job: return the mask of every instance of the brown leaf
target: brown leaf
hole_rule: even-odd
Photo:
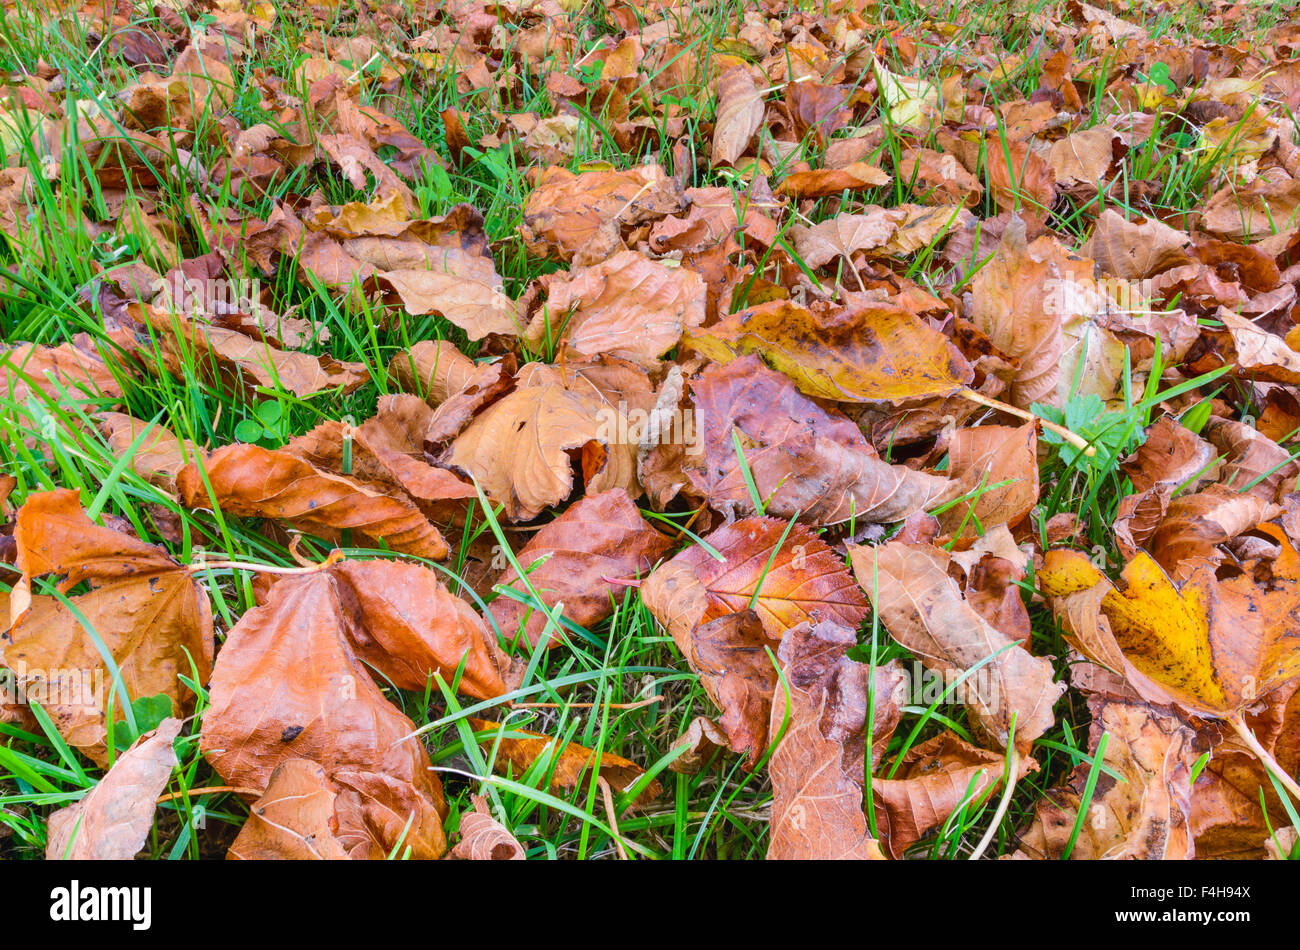
[[[772,693],[777,684],[777,672],[767,651],[779,642],[768,637],[756,611],[746,609],[695,625],[686,641],[678,641],[678,645],[692,670],[699,675],[702,687],[722,713],[719,723],[731,751],[747,756],[746,768],[752,771],[766,748]]]
[[[516,557],[527,573],[528,582],[548,608],[563,602],[563,615],[588,629],[610,615],[622,589],[611,581],[644,576],[671,547],[671,542],[645,522],[625,489],[616,489],[588,496],[571,505],[559,517],[541,528]],[[527,641],[536,646],[546,625],[545,614],[505,595],[492,602],[490,609],[505,638],[514,639],[522,626]],[[507,567],[497,578],[495,587],[510,586],[524,594],[529,587],[521,583],[513,567]],[[563,637],[563,630],[553,630],[550,646],[558,645]]]
[[[337,388],[350,393],[370,379],[363,364],[341,362],[327,356],[319,356],[277,348],[265,339],[260,340],[235,331],[203,323],[150,306],[131,305],[132,316],[154,329],[160,352],[167,370],[178,379],[185,379],[186,366],[196,366],[203,377],[229,392],[241,394],[250,402],[257,402],[257,388],[284,391],[302,397]]]
[[[696,625],[749,608],[755,590],[762,586],[754,605],[771,640],[779,639],[785,631],[802,622],[831,621],[854,628],[867,615],[866,601],[840,558],[802,524],[794,523],[778,551],[777,546],[788,525],[777,518],[753,517],[720,528],[703,539],[723,558],[718,561],[700,545],[693,545],[656,569],[641,587],[642,601],[679,644],[687,641]]]
[[[902,154],[898,167],[898,176],[901,181],[908,183],[920,202],[924,204],[946,204],[955,201],[969,207],[977,205],[984,190],[981,182],[961,165],[955,156],[949,153],[942,153],[929,149],[908,149]]]
[[[451,684],[463,661],[464,667],[458,686],[459,692],[485,700],[506,693],[505,675],[508,663],[487,625],[468,603],[452,595],[439,580],[435,571],[421,565],[389,560],[353,561],[348,559],[327,569],[337,584],[338,594],[350,611],[354,624],[345,630],[356,657],[400,689],[425,690],[435,673]]]
[[[580,453],[585,486],[590,493],[617,487],[632,488],[636,485],[635,458],[632,447],[619,437],[627,432],[626,423],[620,427],[621,413],[584,391],[567,389],[558,370],[538,363],[521,369],[518,388],[481,412],[440,457],[440,464],[475,477],[491,500],[504,504],[506,516],[512,520],[531,520],[546,508],[567,499],[573,490],[572,452]]]
[[[768,860],[843,859],[884,859],[879,843],[870,837],[863,805],[864,750],[871,667],[849,660],[844,653],[857,642],[853,630],[831,622],[796,627],[783,639],[778,654],[788,691],[778,685],[773,694],[770,732],[780,739],[769,763],[773,792]],[[874,675],[873,757],[879,755],[901,717],[906,677],[898,663],[878,668]]]
[[[778,193],[801,199],[811,199],[840,194],[844,192],[861,191],[886,185],[892,180],[890,175],[879,168],[864,162],[855,162],[841,168],[825,168],[810,170],[796,170],[787,175],[778,189]]]
[[[764,101],[747,67],[738,64],[728,69],[719,76],[716,83],[717,106],[713,135],[711,156],[713,165],[734,165],[746,152],[750,143],[762,125],[765,109]]]
[[[322,423],[302,436],[293,438],[282,450],[306,461],[316,468],[341,475],[345,468],[344,445],[351,441],[350,476],[372,488],[379,488],[398,498],[408,497],[431,519],[447,508],[449,502],[475,497],[474,487],[447,470],[430,465],[423,454],[424,443],[435,415],[423,401],[414,396],[401,394],[380,397],[375,415],[355,428],[333,420]]]
[[[457,269],[449,262],[442,266],[425,269],[388,270],[376,275],[373,280],[376,285],[396,296],[407,313],[413,315],[437,314],[464,330],[470,340],[478,340],[490,334],[516,335],[524,329],[516,303],[505,293],[503,281],[493,271],[488,279]]]
[[[1079,253],[1094,259],[1103,272],[1125,279],[1142,279],[1191,262],[1186,250],[1191,240],[1185,232],[1175,230],[1157,219],[1138,218],[1130,222],[1109,206],[1098,217],[1092,235]]]
[[[655,220],[683,209],[685,201],[681,187],[657,165],[648,164],[621,171],[585,171],[577,174],[558,166],[547,168],[540,175],[536,186],[525,201],[522,235],[531,248],[542,254],[566,261],[573,259],[574,254],[599,240],[603,230],[611,242],[606,253],[594,253],[590,260],[600,260],[623,248],[619,233],[622,227]]]
[[[145,845],[154,820],[155,800],[166,788],[173,769],[179,764],[172,744],[182,728],[182,720],[167,717],[154,731],[143,736],[117,759],[108,771],[84,798],[51,814],[48,821],[47,860],[132,860]]]
[[[1204,859],[1233,858],[1258,858],[1269,828],[1277,829],[1286,813],[1273,782],[1255,754],[1246,747],[1236,735],[1229,733],[1214,748],[1209,760],[1192,789],[1189,823],[1194,836],[1197,857]],[[1256,711],[1245,714],[1245,722],[1260,743],[1287,773],[1294,776],[1300,769],[1300,683],[1293,682],[1278,689],[1263,698]]]
[[[949,455],[948,476],[965,484],[974,484],[979,494],[973,500],[960,502],[942,511],[938,516],[945,534],[974,539],[999,524],[1015,528],[1038,502],[1039,484],[1037,453],[1037,423],[1030,422],[1020,427],[1000,426],[984,426],[954,430],[946,443]]]
[[[390,361],[388,369],[390,378],[400,390],[423,397],[429,405],[436,407],[464,387],[474,373],[475,367],[474,361],[465,356],[450,342],[425,340],[415,343],[408,352],[400,353]]]
[[[744,474],[747,467],[768,513],[782,517],[799,516],[812,524],[835,524],[855,518],[858,522],[898,522],[915,512],[944,502],[957,489],[947,478],[884,462],[855,425],[837,410],[827,410],[799,392],[786,375],[765,368],[755,355],[748,355],[723,366],[712,365],[691,382],[694,409],[695,443],[688,446],[681,466],[692,487],[715,509],[731,515],[755,511],[755,503]],[[738,434],[744,457],[743,467],[733,434]]]
[[[137,448],[129,454],[131,469],[143,478],[170,493],[176,491],[176,476],[182,468],[201,453],[200,449],[188,440],[181,440],[165,427],[155,423]],[[118,458],[128,457],[128,451],[150,424],[121,413],[105,412],[95,417],[98,426],[114,456]]]
[[[1016,745],[1023,751],[1054,724],[1053,706],[1067,685],[1053,682],[1054,674],[1049,659],[1034,656],[967,603],[947,571],[952,556],[933,545],[895,541],[878,547],[850,546],[850,554],[856,576],[870,597],[888,633],[930,668],[948,679],[993,656],[967,683],[971,715],[1002,749],[1009,745],[1014,716]]]
[[[796,250],[807,266],[816,269],[824,266],[838,257],[849,260],[855,252],[885,247],[893,238],[908,215],[898,208],[888,209],[873,206],[863,214],[843,214],[811,226],[795,225],[791,230]]]
[[[0,637],[4,665],[14,671],[18,687],[28,698],[40,701],[68,743],[100,764],[107,760],[106,732],[110,718],[105,709],[114,683],[98,646],[81,621],[83,617],[112,656],[130,699],[166,695],[177,712],[193,701],[177,677],[195,675],[203,683],[211,667],[213,652],[212,616],[206,593],[163,549],[94,523],[82,512],[77,491],[60,489],[30,495],[18,514],[14,533],[20,578],[10,596],[10,627]],[[41,593],[34,581],[48,575],[68,601]],[[123,720],[121,689],[114,698],[111,722]],[[84,583],[90,587],[85,593],[70,593]]]
[[[511,833],[492,816],[487,800],[480,795],[472,795],[473,810],[462,815],[460,825],[462,839],[451,851],[450,858],[464,860],[525,860],[524,849]]]
[[[706,286],[698,274],[686,268],[653,261],[639,253],[627,251],[587,268],[577,269],[550,282],[546,306],[529,327],[525,337],[532,345],[557,336],[579,355],[590,358],[604,354],[646,363],[655,361],[678,343],[683,330],[700,325],[705,319]]]
[[[1093,262],[1071,254],[1051,236],[1026,243],[1024,223],[1013,217],[993,258],[976,273],[971,285],[971,321],[1002,352],[1020,361],[1008,402],[1027,410],[1035,401],[1060,406],[1070,394],[1079,376],[1078,393],[1095,392],[1105,400],[1114,393],[1123,369],[1123,346],[1093,325],[1093,318],[1111,306],[1095,289]]]
[[[880,829],[891,857],[901,858],[907,849],[944,823],[963,803],[977,801],[1002,782],[1006,771],[1006,754],[978,748],[962,740],[954,732],[946,731],[908,750],[893,778],[874,778],[872,787],[881,815]],[[1032,759],[1023,759],[1022,771],[1036,765]]]
[[[1145,441],[1132,455],[1123,460],[1122,468],[1132,483],[1135,491],[1140,493],[1156,488],[1178,489],[1186,484],[1194,490],[1202,479],[1213,481],[1220,467],[1213,447],[1209,443],[1181,425],[1171,416],[1165,416],[1147,428]],[[1197,477],[1196,484],[1190,481]]]
[[[338,539],[346,528],[402,553],[438,560],[445,558],[450,550],[439,532],[409,500],[379,491],[351,478],[323,471],[286,452],[270,450],[253,445],[228,445],[209,454],[207,458],[184,467],[176,478],[182,503],[191,508],[219,508],[227,515],[284,519],[300,529],[328,539]]]
[[[337,790],[338,840],[350,856],[386,856],[407,830],[403,841],[416,858],[437,858],[446,850],[441,817],[445,810],[440,781],[429,769],[428,757],[418,738],[411,738],[415,725],[385,699],[349,643],[366,639],[343,587],[332,573],[322,572],[282,579],[272,587],[267,602],[246,612],[230,631],[210,679],[210,705],[203,719],[200,749],[230,785],[266,789],[276,768],[289,759],[306,758],[319,763]]]
[[[226,860],[348,860],[349,854],[336,836],[338,831],[335,804],[337,796],[322,767],[316,762],[299,758],[289,758],[276,767],[269,780],[264,795],[250,806],[248,819],[227,852]]]
[[[543,734],[472,717],[466,720],[477,733],[488,733],[480,738],[480,744],[497,752],[492,766],[497,773],[519,775],[539,761],[545,762],[545,772],[550,773],[549,789],[558,792],[572,792],[589,779],[588,774],[595,759],[594,750],[571,742],[560,748],[557,739]],[[599,759],[598,772],[616,792],[626,792],[644,776],[644,770],[633,762],[611,753],[602,753]],[[635,803],[642,806],[657,798],[662,792],[662,785],[655,779],[639,793]]]
[[[1197,755],[1192,746],[1193,733],[1187,726],[1142,704],[1108,701],[1098,696],[1088,703],[1093,716],[1088,750],[1095,755],[1103,732],[1110,737],[1101,761],[1124,779],[1122,783],[1106,773],[1099,774],[1089,809],[1069,858],[1073,860],[1119,859],[1183,859],[1195,856],[1187,819],[1190,809],[1190,768]],[[1073,770],[1065,787],[1051,791],[1038,805],[1033,823],[1021,838],[1020,848],[1027,856],[1038,859],[1061,859],[1073,833],[1091,765],[1082,763]]]
[[[119,400],[122,396],[122,390],[115,376],[97,355],[71,343],[54,346],[21,343],[0,350],[0,391],[6,399],[22,404],[36,390],[53,400],[62,400],[64,391],[75,398]]]

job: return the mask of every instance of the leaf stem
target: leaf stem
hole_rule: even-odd
[[[1063,426],[1042,418],[1022,409],[991,398],[968,388],[963,388],[955,394],[977,404],[1013,415],[1028,421],[1038,421],[1042,427],[1054,432],[1081,451],[1085,456],[1092,457],[1096,455],[1096,449],[1084,438]]]
[[[1239,737],[1262,763],[1299,803],[1300,801],[1300,783],[1283,769],[1273,756],[1266,750],[1240,716],[1236,715],[1227,720]]]

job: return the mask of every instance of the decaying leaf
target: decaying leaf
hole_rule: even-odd
[[[669,549],[672,542],[645,522],[625,489],[616,489],[589,495],[571,506],[558,518],[543,527],[518,554],[516,558],[527,574],[526,586],[510,566],[497,578],[496,587],[509,586],[526,595],[530,586],[548,609],[562,603],[564,616],[589,629],[610,614],[620,595],[616,581],[644,576]],[[529,643],[537,644],[548,621],[544,613],[506,595],[491,603],[491,613],[506,638],[516,637],[521,627]],[[564,631],[555,629],[550,644],[557,645]]]
[[[487,800],[474,794],[471,798],[474,810],[463,815],[460,822],[461,839],[451,851],[451,858],[465,860],[525,860],[524,849],[511,833],[492,816]]]
[[[291,759],[309,759],[319,764],[336,790],[337,839],[349,856],[386,856],[402,839],[414,858],[438,858],[446,848],[441,818],[445,810],[440,781],[428,767],[428,756],[414,733],[414,724],[384,697],[351,644],[366,641],[345,591],[333,575],[323,572],[281,580],[272,587],[267,603],[247,611],[229,633],[210,678],[210,705],[203,719],[200,749],[229,785],[266,790],[277,767]]]
[[[894,541],[879,547],[856,546],[849,548],[854,570],[890,635],[948,681],[980,663],[984,665],[964,685],[973,717],[1002,749],[1010,746],[1013,726],[1016,745],[1025,749],[1054,724],[1053,706],[1067,686],[1055,682],[1050,660],[1030,654],[1027,648],[997,628],[963,598],[960,590],[947,573],[951,555],[930,544]]]
[[[167,718],[152,732],[142,737],[119,757],[105,775],[81,800],[50,814],[46,860],[132,860],[145,845],[154,820],[155,800],[166,788],[177,759],[173,746],[183,724],[179,719]]]
[[[866,600],[839,556],[801,524],[789,525],[773,517],[746,518],[708,534],[704,539],[721,560],[698,544],[690,547],[656,569],[640,587],[644,603],[680,645],[698,625],[753,606],[771,639],[776,640],[799,623],[829,621],[853,627],[867,615]]]
[[[142,697],[167,696],[176,712],[192,704],[192,696],[178,677],[196,675],[204,683],[213,659],[213,627],[208,595],[187,570],[159,548],[91,521],[82,509],[77,491],[61,489],[30,495],[18,513],[14,533],[20,577],[9,598],[8,628],[0,637],[0,655],[27,699],[40,702],[68,743],[101,764],[107,759],[107,724],[124,720],[123,703]],[[111,713],[108,706],[110,692],[115,692]],[[118,676],[105,660],[109,654]]]

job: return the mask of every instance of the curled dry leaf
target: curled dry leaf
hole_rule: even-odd
[[[873,684],[871,667],[849,660],[845,654],[857,641],[852,629],[830,622],[795,627],[783,639],[778,653],[786,689],[778,685],[773,694],[770,733],[779,740],[769,762],[773,793],[768,860],[847,859],[884,860],[879,842],[870,836],[863,803],[868,694],[874,695],[872,759],[879,756],[902,715],[907,676],[897,662],[876,669]]]
[[[399,394],[380,397],[375,415],[356,427],[332,420],[322,423],[304,435],[291,440],[282,450],[302,459],[317,469],[341,475],[348,469],[347,476],[398,498],[407,497],[431,518],[456,506],[452,502],[475,497],[473,486],[447,470],[429,465],[422,450],[435,415],[425,402],[414,396]],[[350,457],[344,454],[350,445]]]
[[[516,557],[527,573],[528,585],[521,582],[513,567],[509,567],[497,578],[496,587],[512,586],[522,594],[534,589],[548,608],[563,603],[565,616],[588,629],[610,615],[621,588],[613,582],[645,575],[670,548],[672,542],[645,522],[628,493],[621,488],[589,495],[569,507],[561,516],[540,529]],[[546,615],[506,595],[494,600],[489,609],[506,639],[514,639],[522,629],[527,641],[536,646],[546,625]],[[550,645],[558,645],[562,631],[554,629]]]
[[[368,486],[355,479],[326,472],[285,451],[270,450],[253,445],[229,445],[183,468],[176,479],[181,500],[189,508],[218,508],[227,515],[282,519],[301,529],[331,540],[340,539],[342,530],[349,529],[395,551],[436,560],[444,559],[450,551],[440,532],[411,501]]]
[[[274,585],[265,604],[247,611],[230,631],[210,679],[210,705],[203,719],[200,748],[219,774],[231,785],[265,790],[275,769],[290,758],[305,758],[319,763],[336,790],[337,838],[350,856],[386,856],[402,839],[415,858],[438,858],[446,848],[441,819],[445,808],[439,779],[429,770],[428,756],[414,732],[414,724],[385,699],[351,645],[368,640],[346,591],[332,573],[322,572],[283,579]]]
[[[1069,856],[1073,860],[1130,858],[1152,860],[1192,858],[1195,852],[1189,828],[1191,767],[1197,756],[1192,729],[1144,704],[1112,701],[1098,695],[1088,702],[1093,716],[1088,748],[1095,756],[1103,731],[1109,738],[1101,760],[1124,781],[1104,772],[1099,775],[1086,816]],[[1051,791],[1038,805],[1033,822],[1020,839],[1021,854],[1036,859],[1065,858],[1092,765],[1082,764],[1074,769],[1064,787]]]
[[[747,471],[767,512],[782,517],[798,516],[812,524],[835,524],[853,519],[862,522],[894,522],[948,500],[960,487],[949,479],[883,461],[855,424],[837,410],[827,410],[799,392],[787,376],[764,367],[756,356],[748,355],[723,366],[712,365],[691,382],[698,449],[684,453],[681,466],[692,488],[715,509],[730,515],[755,511],[755,502],[746,475]]]
[[[700,325],[705,319],[706,287],[700,276],[690,269],[653,260],[629,250],[585,269],[571,271],[569,276],[550,281],[546,305],[526,331],[525,338],[534,345],[557,336],[571,349],[584,358],[607,355],[642,362],[653,362],[677,344],[684,330]]]
[[[449,855],[456,860],[525,860],[524,849],[511,833],[492,816],[487,800],[479,795],[471,795],[473,810],[463,815],[460,822],[461,838]]]
[[[567,262],[584,249],[597,261],[623,248],[620,233],[622,227],[651,221],[680,211],[686,206],[682,188],[657,165],[648,164],[621,171],[585,171],[577,174],[556,165],[543,171],[524,205],[522,235],[532,250]]]
[[[337,837],[338,825],[335,809],[336,794],[323,768],[316,762],[299,758],[289,758],[276,767],[262,796],[250,806],[248,819],[227,852],[226,860],[348,860],[349,854]]]
[[[337,584],[338,595],[347,605],[355,622],[344,630],[357,657],[399,689],[424,690],[436,674],[450,684],[463,663],[458,688],[461,693],[487,700],[507,692],[505,678],[508,662],[489,627],[467,602],[449,593],[433,570],[418,564],[388,560],[346,561],[332,565],[327,571]]]
[[[1123,460],[1122,467],[1137,494],[1163,487],[1177,489],[1186,486],[1195,489],[1202,478],[1213,482],[1220,466],[1213,445],[1181,425],[1170,416],[1164,416],[1147,428],[1145,441],[1131,456]]]
[[[130,699],[166,695],[175,711],[189,706],[193,699],[178,677],[194,675],[203,683],[211,667],[214,647],[211,611],[205,590],[164,550],[91,521],[82,510],[77,491],[62,489],[30,495],[17,516],[14,533],[20,577],[11,594],[9,628],[0,635],[0,658],[13,673],[21,693],[40,702],[68,743],[99,763],[107,761],[108,699],[115,692],[111,721],[121,721],[123,697],[98,645],[102,643],[120,672],[122,685]],[[59,595],[41,593],[37,578],[52,580]],[[74,594],[84,584],[90,589]]]
[[[881,169],[865,162],[855,162],[839,168],[825,168],[809,170],[796,170],[787,175],[777,191],[781,194],[802,199],[817,198],[840,194],[847,191],[859,191],[886,185],[892,180],[890,175]]]
[[[132,860],[144,846],[153,823],[157,798],[166,788],[173,769],[178,763],[173,744],[180,732],[183,721],[166,717],[154,731],[142,737],[118,758],[96,785],[80,800],[50,814],[46,852],[46,860]]]
[[[628,431],[620,410],[602,405],[602,401],[583,388],[567,389],[559,370],[538,363],[522,368],[517,389],[481,411],[440,457],[441,464],[475,478],[491,500],[504,504],[507,518],[528,521],[548,507],[567,499],[573,489],[573,453],[578,456],[587,490],[595,492],[617,487],[632,489],[636,484],[635,450],[622,439]]]
[[[790,525],[776,518],[753,517],[719,528],[704,539],[721,557],[720,561],[699,545],[693,545],[656,569],[641,587],[642,601],[678,644],[687,643],[696,625],[754,606],[770,639],[779,640],[788,629],[804,622],[830,621],[853,628],[867,615],[866,601],[840,557],[801,523]]]
[[[909,749],[892,776],[873,779],[872,787],[881,817],[880,830],[891,857],[901,858],[907,849],[944,823],[962,804],[980,801],[988,792],[1002,783],[1006,770],[1007,754],[978,748],[964,741],[951,731],[947,731]],[[1021,775],[1037,763],[1031,758],[1021,759]]]
[[[1055,682],[1051,661],[1034,655],[969,604],[947,572],[952,555],[930,544],[894,541],[879,547],[850,546],[850,554],[855,574],[869,596],[889,634],[947,681],[988,660],[964,685],[974,719],[1002,749],[1009,747],[1013,720],[1016,745],[1024,751],[1055,723],[1053,707],[1067,685]]]
[[[769,651],[780,642],[767,636],[762,622],[755,610],[745,609],[696,625],[678,645],[691,668],[699,675],[701,684],[721,713],[718,723],[732,751],[746,756],[746,767],[752,771],[766,748],[772,693],[777,684],[777,672]]]
[[[816,397],[849,402],[896,401],[953,394],[971,382],[974,374],[969,364],[948,339],[911,312],[899,306],[880,304],[834,310],[824,305],[806,308],[781,299],[734,313],[705,329],[688,333],[687,342],[708,358],[724,363],[748,353],[757,353],[769,366],[788,375],[803,393]]]

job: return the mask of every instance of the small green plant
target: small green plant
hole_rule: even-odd
[[[236,425],[234,433],[238,441],[272,447],[282,444],[289,438],[290,433],[288,421],[283,405],[277,401],[270,400],[259,403],[256,407],[253,415],[245,418]]]

